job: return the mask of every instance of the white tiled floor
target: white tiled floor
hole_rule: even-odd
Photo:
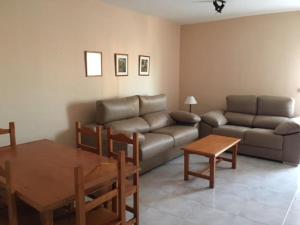
[[[299,189],[295,196],[294,200],[291,205],[291,207],[286,217],[286,219],[284,225],[300,225],[300,192]]]
[[[229,162],[223,162],[218,165],[216,181],[216,188],[213,190],[208,188],[208,181],[198,178],[191,177],[189,181],[183,181],[183,159],[182,157],[172,161],[142,176],[141,199],[141,225],[256,225],[283,225],[285,220],[285,225],[300,225],[300,194],[295,195],[299,184],[298,184],[300,168],[290,166],[275,162],[242,156],[238,156],[238,170],[231,170]],[[192,163],[191,168],[197,170],[207,165],[205,158],[197,156],[191,158]]]

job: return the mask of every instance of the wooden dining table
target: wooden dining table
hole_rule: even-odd
[[[16,192],[17,197],[40,212],[41,216],[41,224],[46,225],[53,225],[53,211],[74,201],[75,196],[74,177],[74,168],[80,166],[83,168],[85,174],[89,173],[96,165],[101,165],[101,173],[94,182],[87,184],[86,188],[90,190],[110,182],[117,176],[117,165],[116,161],[96,154],[81,150],[72,147],[59,144],[49,140],[40,140],[32,142],[18,145],[14,147],[6,147],[0,148],[0,166],[3,166],[6,160],[11,161],[12,181],[13,188]]]

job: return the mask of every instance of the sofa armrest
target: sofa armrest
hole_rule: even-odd
[[[176,122],[184,124],[189,124],[193,125],[198,124],[201,120],[201,118],[197,115],[193,113],[182,111],[174,111],[176,112],[171,112],[170,114],[173,120],[174,119]]]
[[[297,133],[295,134],[283,136],[283,162],[284,162],[288,164],[296,166],[299,164],[300,160],[300,133]]]
[[[300,118],[292,118],[291,120],[280,123],[275,129],[274,133],[280,135],[290,135],[298,133],[300,133]]]
[[[211,111],[202,115],[201,117],[204,122],[214,127],[218,127],[227,124],[228,121],[227,120],[225,116],[224,117],[224,112],[220,110],[214,110],[216,111]]]

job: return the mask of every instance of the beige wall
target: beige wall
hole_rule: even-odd
[[[231,94],[257,94],[292,96],[296,99],[296,111],[300,115],[300,93],[297,93],[297,88],[300,88],[300,12],[294,13],[287,13],[257,16],[221,21],[182,26],[181,31],[181,60],[180,83],[180,102],[183,102],[186,95],[194,95],[199,99],[199,104],[194,108],[196,112],[201,113],[213,109],[224,108],[225,104],[225,96]]]
[[[95,100],[119,96],[125,96],[139,94],[153,94],[166,93],[168,97],[170,110],[178,108],[179,98],[179,59],[180,29],[179,25],[160,19],[140,14],[105,4],[98,0],[0,0],[0,105],[0,127],[6,126],[9,121],[15,121],[17,125],[17,139],[18,143],[44,138],[52,139],[62,143],[73,143],[74,137],[74,122],[78,120],[86,122],[94,121]],[[100,78],[86,78],[84,66],[84,50],[97,50],[103,52],[103,70],[104,76]],[[114,77],[114,56],[116,52],[129,54],[129,77]],[[151,75],[147,77],[141,77],[137,75],[139,54],[151,55]]]

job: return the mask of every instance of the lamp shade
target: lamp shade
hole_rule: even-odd
[[[187,96],[187,97],[184,102],[184,104],[188,104],[193,105],[194,104],[198,104],[198,103],[195,97],[193,96]]]

